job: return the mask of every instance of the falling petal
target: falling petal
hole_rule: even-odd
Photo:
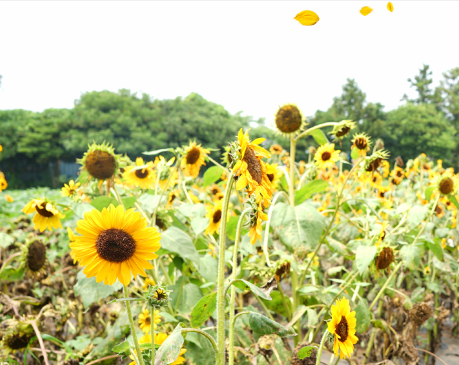
[[[390,2],[388,2],[387,4],[387,8],[390,12],[394,12],[393,11],[394,8],[392,3]]]
[[[308,10],[304,10],[297,14],[294,19],[298,21],[303,25],[307,26],[311,26],[315,24],[319,21],[319,17],[318,16],[315,12]]]
[[[361,8],[360,13],[364,16],[366,16],[371,13],[373,9],[367,6]]]

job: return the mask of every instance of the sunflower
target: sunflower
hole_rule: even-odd
[[[405,173],[403,169],[398,166],[395,166],[390,175],[392,178],[391,182],[395,185],[399,185],[405,176]]]
[[[304,175],[303,174],[305,171],[306,164],[305,161],[301,160],[299,163],[299,169],[300,175]]]
[[[321,169],[329,168],[333,166],[340,159],[339,155],[341,150],[334,150],[335,144],[327,143],[319,147],[314,157],[316,161],[316,165]]]
[[[383,247],[379,253],[377,255],[375,259],[375,263],[376,269],[381,270],[389,269],[389,273],[390,271],[389,266],[394,260],[394,250],[390,247]]]
[[[383,171],[383,177],[386,178],[389,176],[390,172],[390,164],[387,160],[383,160],[381,163],[381,164]]]
[[[71,227],[67,227],[67,231],[70,243],[73,243],[75,240],[75,236],[73,232],[70,228]],[[70,252],[70,256],[73,260],[73,265],[74,265],[79,261],[75,258],[75,254],[74,251],[71,250]]]
[[[382,224],[382,228],[380,233],[379,238],[375,245],[377,248],[384,240],[386,235],[386,231],[387,223],[385,220]]]
[[[7,194],[6,193],[5,198],[6,201],[11,203],[14,202],[14,198]]]
[[[265,164],[266,166],[266,173],[271,184],[272,190],[275,190],[277,187],[279,182],[282,175],[282,171],[279,167],[278,169],[278,163],[270,165],[271,164]]]
[[[77,191],[77,190],[81,183],[79,183],[79,182],[75,184],[74,180],[71,180],[68,185],[66,184],[64,184],[64,186],[61,190],[61,195],[64,197],[71,197],[75,195]]]
[[[122,175],[129,185],[133,185],[139,187],[143,189],[148,189],[153,188],[155,181],[156,176],[153,167],[153,162],[151,161],[145,164],[142,157],[138,157],[136,160],[136,167],[132,166],[127,167]]]
[[[453,173],[449,168],[447,171],[442,174],[436,172],[432,180],[432,185],[443,195],[448,195],[452,194],[453,195],[457,194],[459,187],[459,180],[458,176]]]
[[[377,195],[380,200],[382,200],[386,198],[386,194],[389,190],[390,192],[390,188],[386,186],[382,186],[380,185],[376,187],[377,189]]]
[[[222,192],[221,188],[218,185],[214,184],[213,184],[210,190],[210,192],[213,198],[214,198],[217,194]]]
[[[247,193],[250,195],[254,194],[256,198],[257,203],[259,203],[263,200],[265,206],[269,206],[272,194],[272,189],[270,181],[267,175],[267,169],[265,163],[261,160],[263,157],[270,158],[270,153],[258,145],[264,141],[264,138],[259,138],[251,142],[249,136],[248,131],[244,134],[241,128],[238,135],[240,149],[240,153],[239,159],[233,169],[237,178],[236,190],[241,190],[247,187]]]
[[[279,144],[275,144],[271,146],[269,150],[271,153],[271,154],[275,155],[279,155],[281,154],[283,150],[282,146],[278,145]]]
[[[440,204],[437,204],[435,208],[435,213],[438,218],[442,218],[445,214],[445,210],[443,208]]]
[[[34,274],[39,273],[45,267],[46,261],[46,247],[41,241],[35,240],[26,245],[26,262],[28,270]]]
[[[372,187],[376,188],[380,186],[382,182],[383,178],[379,172],[375,172],[369,175],[369,182]]]
[[[258,239],[259,240],[261,241],[262,235],[262,222],[268,220],[268,216],[267,214],[263,212],[263,205],[259,204],[255,211],[255,213],[252,217],[251,222],[251,227],[249,232],[250,242],[252,245],[256,243]]]
[[[147,227],[147,220],[132,208],[127,210],[120,204],[117,208],[111,205],[100,212],[95,209],[84,214],[84,219],[78,221],[76,230],[82,236],[76,236],[74,242],[69,245],[75,253],[75,258],[80,260],[80,266],[86,266],[84,272],[88,278],[96,275],[96,281],[106,284],[113,285],[117,278],[123,285],[128,285],[131,280],[131,273],[135,277],[139,274],[143,276],[147,276],[144,270],[154,268],[148,261],[159,257],[155,253],[160,247],[160,235],[154,227]]]
[[[159,332],[160,333],[155,333],[155,344],[162,345],[169,336],[167,334]],[[183,356],[187,350],[183,348],[182,348],[177,359],[173,362],[169,364],[172,365],[179,365],[184,363],[185,362],[185,358]],[[150,344],[151,342],[151,336],[148,332],[144,336],[139,339],[140,344]],[[128,364],[131,365],[136,365],[136,361],[133,361]],[[131,354],[129,359],[134,360],[133,356]],[[134,351],[137,356],[137,353],[135,349]]]
[[[336,124],[335,123],[333,130],[328,134],[331,134],[335,136],[335,140],[339,140],[342,139],[347,135],[348,135],[351,129],[355,128],[356,123],[351,120],[342,120],[342,121]]]
[[[301,112],[298,107],[294,104],[285,104],[279,108],[275,115],[275,122],[277,129],[281,132],[285,134],[289,134],[294,133],[300,130],[303,124],[303,117]]]
[[[382,166],[383,161],[387,159],[389,155],[388,151],[382,150],[377,150],[370,156],[366,156],[364,162],[365,160],[364,169],[365,171],[370,172],[376,171],[380,166]]]
[[[360,133],[362,134],[356,134],[351,142],[353,143],[351,149],[354,150],[354,148],[358,150],[359,156],[366,156],[367,153],[370,149],[371,143],[372,143],[369,137],[364,133]]]
[[[7,319],[2,322],[2,336],[0,342],[0,356],[4,356],[5,359],[9,357],[8,355],[12,353],[16,353],[18,350],[23,351],[27,347],[34,336],[35,335],[33,327],[30,323],[12,318],[14,319]]]
[[[222,208],[223,200],[218,200],[215,205],[208,204],[206,208],[207,209],[207,213],[205,217],[209,218],[209,224],[205,232],[207,234],[213,235],[215,232],[219,233],[220,223],[221,225],[222,212]],[[229,214],[228,217],[229,219]]]
[[[314,267],[319,267],[319,260],[318,255],[314,255],[314,252],[310,252],[312,253],[307,254],[307,258],[310,260],[313,256],[313,260],[312,265]]]
[[[156,284],[154,280],[149,277],[147,277],[144,282],[143,287],[144,291],[147,291],[150,285],[151,286],[155,286]]]
[[[26,214],[36,213],[33,219],[34,224],[34,228],[43,232],[46,228],[50,231],[52,231],[52,228],[57,229],[62,227],[60,220],[65,216],[59,212],[55,206],[45,199],[33,199],[24,207],[22,211]]]
[[[183,171],[185,176],[189,176],[195,178],[199,175],[199,172],[202,165],[206,165],[205,160],[210,151],[201,147],[201,145],[197,145],[196,142],[190,142],[189,146],[185,148],[185,155],[181,162],[181,167]]]
[[[6,189],[8,185],[4,175],[3,172],[0,172],[0,193],[1,191]]]
[[[164,157],[160,155],[160,156],[155,158],[154,166],[157,172],[157,178],[159,179],[158,183],[160,187],[163,191],[168,187],[173,188],[177,184],[178,178],[178,173],[176,169],[172,172],[171,171],[171,167],[175,161],[175,157],[172,157],[170,160],[166,161]],[[166,186],[168,180],[170,181],[167,187]],[[169,180],[170,173],[172,174]]]
[[[109,179],[115,176],[119,168],[121,155],[116,155],[113,146],[106,143],[98,144],[94,143],[88,146],[88,151],[84,155],[82,159],[76,161],[82,165],[82,170],[86,170],[89,175],[101,181]]]
[[[151,317],[150,313],[148,309],[144,309],[140,315],[139,313],[139,325],[141,329],[144,333],[148,333],[150,331],[151,327]],[[155,310],[154,313],[154,328],[157,329],[157,324],[161,322],[161,317],[159,314],[159,310]]]
[[[168,201],[167,205],[172,206],[176,198],[178,198],[180,196],[180,192],[179,190],[175,190],[170,192],[168,197]]]
[[[334,304],[331,309],[332,317],[331,322],[328,322],[328,331],[334,335],[334,344],[333,348],[336,358],[340,351],[340,358],[350,357],[354,350],[354,346],[352,346],[358,342],[358,338],[355,336],[356,328],[355,330],[356,324],[355,311],[350,311],[349,301],[343,297],[342,300],[338,299],[335,306]]]

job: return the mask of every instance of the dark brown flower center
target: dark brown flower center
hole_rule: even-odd
[[[440,206],[438,204],[435,208],[435,212],[438,216],[439,215],[442,213],[442,210]]]
[[[222,212],[220,209],[214,212],[212,220],[213,220],[213,223],[217,223],[221,220]]]
[[[99,255],[104,259],[111,262],[122,262],[132,257],[135,252],[136,244],[132,236],[123,230],[113,228],[111,229],[107,229],[100,233],[96,241],[96,248]]]
[[[253,180],[254,180],[259,184],[261,184],[262,180],[262,170],[260,162],[257,158],[253,150],[249,147],[247,147],[244,156],[243,160],[246,162],[248,166],[248,170]]]
[[[296,106],[292,105],[285,105],[278,110],[275,120],[277,128],[282,132],[287,133],[291,133],[297,131],[301,126],[302,118],[301,114],[299,110]]]
[[[147,177],[148,177],[149,173],[148,169],[138,169],[140,170],[135,170],[135,174],[139,179],[143,179]]]
[[[336,133],[337,138],[338,137],[342,137],[348,134],[350,130],[350,127],[344,126],[346,127],[344,127],[339,131]]]
[[[42,205],[43,207],[36,206],[36,211],[41,215],[44,217],[49,218],[54,216],[54,214],[46,209],[46,203],[42,203]]]
[[[324,161],[326,161],[330,159],[332,154],[328,151],[326,151],[322,153],[321,159]]]
[[[361,150],[365,150],[367,147],[368,146],[367,139],[363,137],[360,137],[356,139],[354,143],[357,148]]]
[[[267,174],[268,178],[270,181],[271,183],[274,179],[274,174]]]
[[[88,154],[86,159],[85,166],[88,171],[90,175],[100,180],[108,179],[112,177],[115,171],[116,167],[116,162],[114,157],[110,154],[104,151],[97,150]]]
[[[155,299],[160,301],[163,300],[167,299],[167,295],[165,291],[162,289],[157,289],[154,294]]]
[[[35,272],[39,271],[44,265],[44,264],[46,260],[46,248],[45,246],[42,242],[36,241],[29,246],[27,257],[27,261],[29,269]]]
[[[384,198],[385,196],[385,192],[384,191],[380,191],[379,194],[380,198]]]
[[[378,157],[370,163],[368,167],[367,166],[366,171],[371,172],[376,170],[380,165],[383,159]]]
[[[385,247],[380,253],[376,259],[375,263],[378,270],[383,270],[387,268],[392,262],[394,258],[394,254],[392,249],[389,247]]]
[[[198,160],[200,156],[200,152],[199,148],[195,147],[192,147],[188,152],[186,156],[186,160],[187,164],[195,164]]]
[[[450,194],[453,190],[454,185],[453,180],[449,177],[445,177],[447,178],[442,179],[439,185],[439,189],[442,194],[446,195]]]
[[[399,170],[396,172],[396,176],[400,178],[401,177],[403,177],[403,174],[401,170]]]
[[[348,336],[349,332],[349,326],[347,321],[345,317],[343,315],[340,321],[336,327],[336,334],[337,334],[341,337],[338,339],[342,342],[345,342]]]
[[[151,325],[151,318],[149,315],[145,320],[145,322],[147,325]]]
[[[13,334],[13,335],[6,340],[6,342],[9,348],[14,350],[18,350],[24,348],[28,345],[30,338],[26,335]]]
[[[215,195],[220,191],[216,188],[215,188],[211,190],[212,195]]]
[[[69,189],[68,190],[68,194],[71,195],[69,196],[74,195],[75,191],[75,189],[71,188]]]
[[[169,202],[171,203],[175,200],[176,196],[175,194],[171,194]]]

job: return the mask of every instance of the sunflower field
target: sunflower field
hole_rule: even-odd
[[[292,103],[278,109],[274,123],[290,144],[289,152],[278,145],[265,145],[265,140],[242,129],[224,148],[220,161],[210,158],[212,149],[193,141],[184,146],[145,152],[134,160],[116,153],[116,145],[93,143],[77,162],[82,166],[77,180],[66,183],[61,190],[41,188],[9,192],[4,175],[0,173],[0,364],[128,364],[132,365],[205,364],[348,364],[386,363],[391,364],[447,363],[437,354],[445,338],[459,338],[459,231],[457,227],[459,175],[423,154],[409,161],[391,158],[381,141],[373,141],[366,133],[353,133],[356,123],[350,120],[319,124],[309,128],[299,109]],[[295,159],[297,142],[307,136],[314,138],[306,161]],[[343,139],[349,139],[352,144],[350,151],[342,151]],[[321,129],[334,128],[327,136]]]

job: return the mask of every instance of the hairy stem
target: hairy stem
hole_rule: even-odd
[[[144,365],[144,363],[141,351],[140,346],[135,329],[130,302],[127,300],[125,302],[129,320],[130,325],[133,338],[139,362],[140,365]],[[129,296],[128,290],[125,284],[124,287],[124,295],[126,299],[130,298],[129,297]]]

